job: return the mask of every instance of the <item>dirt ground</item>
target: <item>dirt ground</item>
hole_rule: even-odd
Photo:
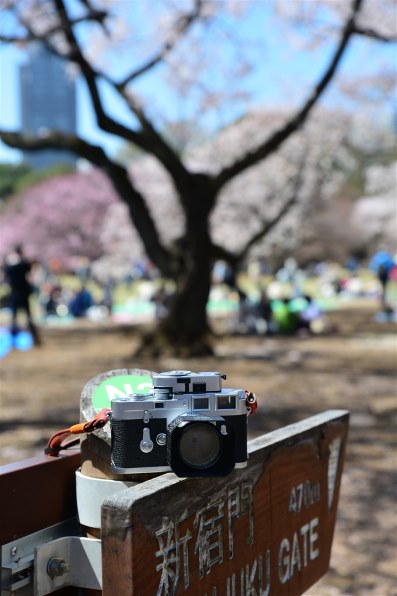
[[[193,370],[220,370],[228,374],[228,386],[249,388],[257,394],[260,410],[250,421],[250,437],[256,436],[328,409],[350,409],[351,417],[348,452],[343,479],[330,572],[306,594],[313,596],[369,595],[376,596],[397,596],[397,568],[396,451],[397,400],[396,395],[396,325],[375,323],[374,311],[366,307],[331,313],[330,318],[338,327],[338,334],[303,338],[219,337],[216,358],[184,361],[175,359],[135,360],[131,355],[138,340],[138,327],[85,324],[63,328],[42,329],[44,345],[28,352],[13,352],[0,362],[0,392],[1,406],[0,463],[8,463],[40,453],[53,431],[78,421],[80,392],[87,381],[101,372],[124,367],[163,370],[182,368]]]

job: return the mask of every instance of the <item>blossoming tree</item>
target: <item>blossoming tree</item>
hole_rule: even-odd
[[[281,0],[269,3],[200,0],[121,3],[87,0],[2,0],[2,7],[15,25],[10,32],[9,19],[3,19],[4,29],[0,39],[5,42],[25,44],[40,41],[67,62],[77,66],[86,84],[98,125],[101,130],[131,143],[157,160],[172,182],[184,219],[181,234],[170,246],[163,242],[145,197],[144,189],[139,189],[125,167],[108,155],[104,148],[78,136],[67,135],[55,130],[33,138],[14,131],[0,130],[1,139],[10,146],[34,150],[46,148],[70,150],[101,168],[108,176],[117,192],[128,208],[129,215],[141,238],[147,254],[164,276],[175,280],[176,288],[168,315],[144,345],[154,352],[170,345],[172,351],[203,354],[211,351],[206,306],[210,288],[211,263],[221,256],[231,256],[214,240],[210,220],[222,192],[239,177],[274,153],[303,126],[333,80],[342,63],[352,39],[359,37],[388,43],[390,39],[390,0],[320,1],[304,3],[292,3]],[[197,116],[208,120],[215,110],[227,109],[236,104],[243,105],[249,94],[249,77],[255,69],[259,77],[265,76],[262,50],[253,55],[270,31],[266,26],[270,4],[282,19],[301,19],[305,26],[315,26],[310,39],[318,43],[327,42],[328,61],[306,94],[296,88],[297,102],[286,118],[261,134],[256,130],[254,143],[224,161],[217,159],[205,169],[182,158],[162,130],[162,105],[140,84],[148,77],[162,76],[167,82],[172,101],[183,101],[197,105]],[[304,167],[304,154],[301,167],[291,184],[291,193],[245,242],[247,248],[263,236],[296,202],[303,182],[299,173]],[[107,107],[103,93],[105,86],[128,106],[131,117],[128,122]],[[261,35],[248,39],[243,38],[253,28],[246,25],[261,17]],[[121,19],[112,18],[123,7],[128,11]],[[307,7],[303,12],[290,7],[297,4]],[[137,14],[150,5],[150,15]],[[103,47],[113,59],[104,59]],[[331,39],[335,45],[332,51],[328,50]],[[320,26],[326,20],[329,27]]]

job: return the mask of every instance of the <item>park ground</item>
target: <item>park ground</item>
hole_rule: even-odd
[[[341,492],[330,572],[306,593],[312,596],[397,596],[396,428],[397,412],[396,381],[397,362],[396,325],[376,322],[374,306],[369,305],[327,313],[338,330],[329,336],[268,338],[262,337],[220,336],[217,344],[216,357],[203,360],[184,360],[165,358],[137,360],[131,355],[139,340],[140,326],[84,323],[60,328],[43,328],[43,346],[26,352],[13,351],[0,362],[1,401],[0,438],[0,464],[9,463],[41,453],[49,436],[55,431],[78,421],[81,390],[87,381],[102,372],[123,367],[149,369],[158,371],[182,368],[193,370],[220,370],[228,375],[228,386],[248,388],[257,394],[260,410],[250,421],[250,437],[256,436],[328,409],[348,409],[351,413],[349,441]]]

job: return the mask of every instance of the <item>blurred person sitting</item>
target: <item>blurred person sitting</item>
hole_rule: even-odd
[[[115,287],[115,283],[113,279],[107,279],[102,285],[102,304],[106,309],[109,316],[112,312],[113,306],[113,292]]]
[[[41,302],[42,306],[44,309],[46,318],[47,317],[59,316],[64,313],[68,310],[65,303],[62,292],[62,287],[58,284],[52,287],[51,285],[45,286],[45,292],[42,293]]]
[[[293,307],[293,302],[290,298],[286,297],[280,300],[275,300],[272,304],[273,317],[276,325],[277,330],[280,334],[287,335],[293,334],[298,330],[299,318],[298,312]]]
[[[274,320],[271,300],[269,299],[267,291],[263,290],[260,295],[260,299],[256,307],[256,310],[258,319],[256,323],[257,333],[263,333],[269,336],[273,335],[276,331],[277,327]]]
[[[302,303],[302,307],[298,311],[298,316],[297,331],[299,335],[303,335],[322,332],[323,328],[322,318],[322,312],[317,302],[309,295],[305,295],[301,297]]]
[[[166,287],[162,285],[154,294],[150,300],[155,303],[155,316],[157,320],[163,319],[168,315],[171,299],[171,295],[169,291],[167,291]]]
[[[92,307],[94,303],[92,296],[88,289],[83,285],[80,290],[77,291],[71,300],[69,304],[69,310],[70,314],[77,318],[86,317],[88,309]]]

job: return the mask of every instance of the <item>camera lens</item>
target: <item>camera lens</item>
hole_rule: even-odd
[[[179,453],[182,460],[186,465],[196,469],[204,469],[213,465],[218,459],[221,453],[221,441],[218,433],[212,424],[197,422],[193,422],[185,427],[179,441]]]

